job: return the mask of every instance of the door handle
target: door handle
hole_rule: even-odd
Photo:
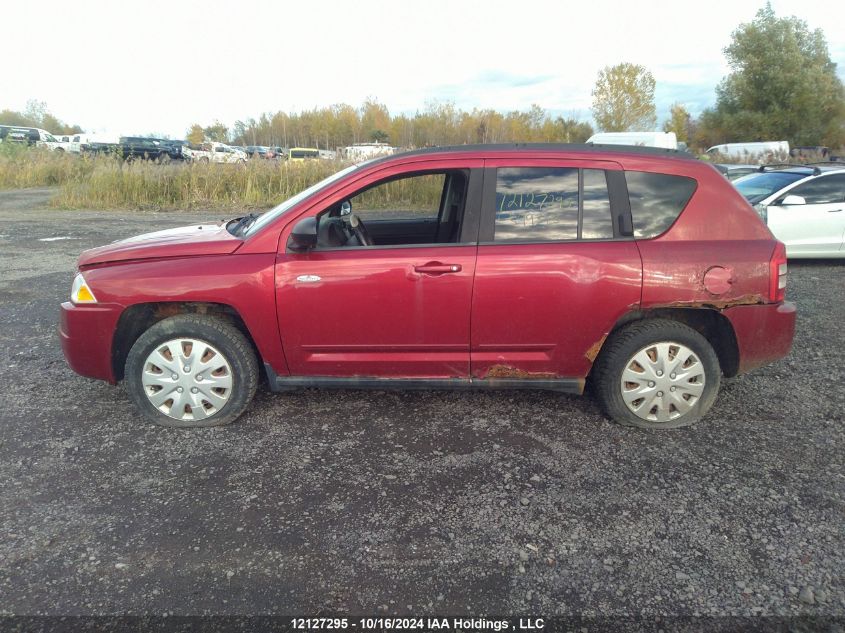
[[[837,208],[839,209],[829,209],[828,212],[831,213],[841,212],[844,210],[841,208]]]
[[[436,275],[461,272],[462,268],[461,264],[445,264],[438,262],[430,262],[423,265],[414,266],[414,271],[418,273]]]

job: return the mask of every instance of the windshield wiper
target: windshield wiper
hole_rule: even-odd
[[[250,213],[237,220],[230,230],[233,235],[242,235],[255,221],[259,216],[255,213]]]

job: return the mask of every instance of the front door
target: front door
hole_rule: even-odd
[[[481,172],[466,164],[446,169],[441,165],[416,166],[403,173],[367,185],[363,190],[343,192],[297,219],[314,215],[318,220],[319,246],[305,253],[292,252],[284,246],[291,227],[283,231],[276,269],[277,314],[287,361],[292,376],[370,377],[385,378],[469,378],[470,310],[477,246],[477,223],[470,222],[467,209],[478,204],[476,190],[480,192]],[[371,227],[369,244],[360,243],[360,224]]]
[[[802,255],[807,256],[839,256],[845,233],[845,174],[831,174],[808,181],[795,187],[767,208],[767,222],[772,233],[786,245],[788,256]],[[783,204],[785,196],[797,196],[803,199],[803,204]]]

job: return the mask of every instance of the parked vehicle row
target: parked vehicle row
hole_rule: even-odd
[[[648,428],[670,428],[693,423],[707,413],[716,398],[722,376],[735,376],[785,356],[792,345],[796,308],[786,300],[787,253],[735,187],[707,163],[677,152],[646,148],[520,144],[432,148],[377,159],[344,169],[263,214],[156,232],[82,252],[69,300],[61,306],[61,342],[69,365],[80,374],[114,383],[122,380],[139,411],[152,422],[179,427],[218,425],[234,421],[247,407],[263,374],[272,391],[304,387],[379,388],[526,388],[581,393],[589,380],[605,413],[618,423]],[[402,192],[420,192],[412,204]]]
[[[779,160],[787,160],[790,155],[790,147],[788,141],[770,141],[768,142],[755,142],[729,143],[713,146],[706,151],[706,155],[715,159],[722,158],[730,160],[740,160],[746,163],[770,163]]]

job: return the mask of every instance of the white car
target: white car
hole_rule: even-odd
[[[197,162],[228,163],[244,163],[248,158],[247,154],[242,150],[217,142],[206,142],[199,145],[186,145],[182,147],[183,156],[188,160]]]
[[[759,172],[742,177],[732,182],[763,218],[774,235],[786,245],[787,256],[791,258],[845,258],[845,164],[825,163],[816,165],[784,166],[762,166]]]

